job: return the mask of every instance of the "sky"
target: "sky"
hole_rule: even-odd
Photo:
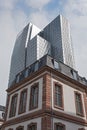
[[[67,18],[71,26],[71,33],[75,59],[76,69],[81,76],[87,78],[87,0],[0,0],[0,105],[5,105],[6,103],[6,90],[8,86],[8,84],[10,65],[11,57],[17,34],[20,32],[27,23],[31,22],[41,29],[43,28],[49,23],[57,16],[60,14],[61,14]]]

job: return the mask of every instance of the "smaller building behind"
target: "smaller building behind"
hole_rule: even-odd
[[[3,123],[4,123],[5,113],[5,107],[1,105],[0,106],[0,130]]]

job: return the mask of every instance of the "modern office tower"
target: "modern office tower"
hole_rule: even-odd
[[[58,61],[60,61],[64,63],[73,68],[74,68],[74,60],[73,51],[70,33],[70,27],[68,21],[62,16],[60,15],[57,17],[42,30],[42,31],[34,25],[30,23],[27,25],[17,37],[14,48],[11,61],[11,65],[9,79],[9,86],[8,84],[9,88],[15,81],[14,81],[17,74],[26,68],[26,67],[35,62],[35,60],[37,60],[48,53],[50,55]],[[38,36],[35,35],[39,34],[38,35]]]
[[[26,60],[27,64],[27,67],[32,64],[36,61],[38,60],[45,55],[48,54],[50,55],[51,51],[50,53],[51,49],[50,44],[49,42],[38,35],[37,35],[30,41],[29,42],[27,48],[27,56]]]
[[[15,45],[13,51],[12,57],[11,60],[11,64],[9,78],[9,82],[8,86],[12,86],[11,85],[14,81],[15,77],[18,73],[24,69],[25,69],[26,65],[26,61],[27,49],[27,44],[36,34],[40,32],[40,29],[38,28],[34,25],[30,23],[18,34],[18,35],[16,39]]]
[[[70,27],[68,21],[62,16],[60,15],[57,17],[42,30],[44,31],[40,31],[40,29],[30,23],[27,25],[17,37],[14,48],[11,61],[10,75],[9,78],[9,86],[10,88],[11,84],[15,82],[14,80],[17,74],[27,67],[28,66],[33,63],[40,58],[48,53],[50,55],[58,61],[60,61],[64,63],[73,68],[75,67],[74,63],[73,48],[71,44]],[[38,36],[35,35],[39,34],[38,35]]]
[[[75,68],[74,57],[73,53],[73,49],[71,39],[70,30],[70,26],[68,20],[61,15],[58,16],[50,23],[46,26],[40,34],[43,37],[48,41],[51,43],[51,56],[57,60],[58,61],[60,61],[64,63],[73,68]]]

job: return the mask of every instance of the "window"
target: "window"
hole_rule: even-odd
[[[77,80],[77,72],[72,69],[71,68],[71,73],[73,78],[76,80]]]
[[[14,94],[16,95],[12,96],[11,104],[9,117],[14,117],[16,113],[17,102],[17,98],[18,94]]]
[[[26,89],[22,91],[21,94],[20,99],[19,110],[19,114],[24,113],[26,110],[26,106],[27,94],[27,89]]]
[[[83,116],[83,111],[82,102],[82,98],[80,93],[76,92],[75,93],[75,98],[76,110],[76,114],[79,115]]]
[[[37,130],[37,124],[35,123],[30,123],[32,124],[28,125],[28,130]]]
[[[16,77],[16,83],[19,83],[20,74],[19,76],[19,73]]]
[[[25,76],[25,71],[22,71],[20,74],[19,81],[23,80]]]
[[[54,59],[54,65],[55,69],[59,69],[59,66],[58,61],[57,63]]]
[[[24,126],[19,126],[15,129],[18,130],[24,130]]]
[[[39,70],[38,69],[38,62],[36,62],[35,65],[35,71]]]
[[[37,83],[32,86],[31,87],[30,100],[30,110],[38,107],[38,90],[39,92],[38,87],[38,83]]]
[[[54,83],[54,106],[58,108],[63,109],[63,95],[62,86],[60,84],[56,83]]]
[[[28,77],[28,68],[26,68],[25,73],[25,77]]]
[[[55,123],[54,127],[55,125],[55,129],[53,130],[65,130],[65,125],[61,123]]]

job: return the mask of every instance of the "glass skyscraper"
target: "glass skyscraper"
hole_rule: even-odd
[[[27,67],[32,64],[36,61],[40,59],[42,57],[47,54],[51,55],[56,61],[60,61],[66,64],[72,68],[74,68],[75,67],[74,62],[73,49],[71,41],[70,28],[70,24],[69,26],[68,20],[61,15],[59,15],[50,23],[42,30],[41,30],[34,25],[30,23],[27,25],[17,37],[14,48],[11,61],[11,65],[9,79],[9,86],[8,84],[9,88],[14,81],[16,76],[16,75]]]
[[[12,57],[11,60],[11,64],[9,78],[9,82],[8,86],[12,86],[11,85],[14,81],[16,75],[20,72],[25,69],[26,65],[27,52],[27,48],[28,44],[32,38],[40,32],[40,29],[36,27],[36,26],[31,23],[29,23],[18,35],[16,39],[15,45],[13,51]]]
[[[40,33],[41,36],[45,38],[45,39],[51,43],[51,56],[57,60],[57,61],[61,61],[62,62],[73,68],[75,68],[74,60],[73,49],[71,40],[70,27],[68,20],[61,15],[58,16],[50,23],[43,29],[42,33]]]

